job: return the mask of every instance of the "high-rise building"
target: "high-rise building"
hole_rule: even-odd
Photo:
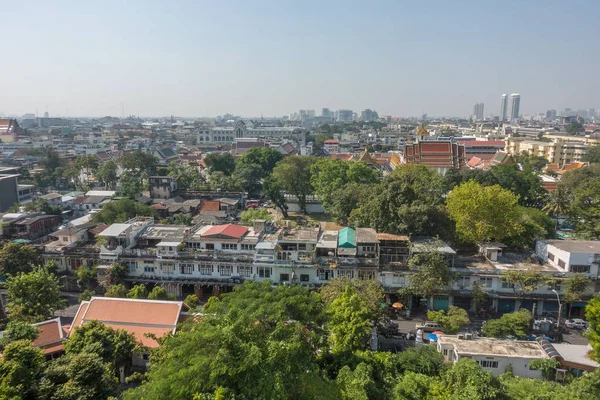
[[[364,121],[374,121],[378,119],[379,119],[378,113],[375,111],[370,109],[366,109],[361,112],[361,119]]]
[[[520,98],[520,94],[514,93],[510,95],[511,99],[511,110],[510,119],[511,121],[519,118]]]
[[[321,116],[326,117],[332,117],[332,113],[329,108],[322,108]]]
[[[352,110],[338,110],[337,113],[337,121],[342,122],[351,122],[353,119],[353,114]]]
[[[546,113],[546,120],[549,121],[553,121],[556,119],[557,115],[557,111],[554,109],[550,110],[549,109]]]
[[[474,106],[473,117],[474,115],[475,120],[479,121],[483,121],[484,117],[484,104],[482,103],[476,103]]]
[[[507,119],[507,94],[502,94],[501,99],[501,105],[500,114],[499,118],[501,122],[506,121]]]

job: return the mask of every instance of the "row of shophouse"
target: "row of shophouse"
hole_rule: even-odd
[[[512,252],[500,243],[485,243],[473,254],[458,254],[446,244],[434,238],[415,238],[378,232],[369,228],[342,228],[325,223],[314,227],[277,227],[265,221],[254,221],[252,226],[230,224],[185,226],[156,224],[152,218],[136,218],[127,222],[101,227],[90,224],[65,230],[44,247],[44,258],[55,262],[62,269],[72,271],[82,265],[96,265],[101,271],[118,262],[128,267],[127,281],[131,284],[143,283],[162,286],[180,299],[193,292],[203,297],[228,291],[244,281],[271,281],[275,284],[300,284],[316,288],[335,278],[343,278],[378,281],[384,288],[390,302],[397,300],[398,290],[410,285],[412,273],[407,264],[412,254],[434,250],[444,253],[457,278],[450,286],[439,288],[439,293],[428,298],[410,297],[407,305],[412,308],[445,309],[454,305],[476,312],[472,292],[475,287],[483,288],[488,294],[483,308],[489,312],[511,312],[520,308],[536,309],[536,314],[557,313],[559,305],[557,295],[563,294],[567,286],[562,284],[571,274],[584,274],[590,278],[587,298],[597,291],[596,282],[600,260],[600,242],[565,240],[539,241],[534,253]],[[503,280],[503,274],[512,270],[537,270],[551,281],[524,295]],[[586,305],[584,300],[570,306],[573,317],[580,314]]]

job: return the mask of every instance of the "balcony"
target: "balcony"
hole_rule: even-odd
[[[103,259],[112,260],[116,260],[122,254],[124,250],[122,246],[113,246],[107,247],[103,244],[100,249],[100,257]]]

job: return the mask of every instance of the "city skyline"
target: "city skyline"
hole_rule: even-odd
[[[369,107],[382,115],[405,117],[426,114],[433,116],[466,116],[475,102],[488,104],[486,116],[499,113],[498,94],[518,92],[525,98],[519,114],[530,115],[550,110],[600,108],[600,82],[592,79],[600,56],[592,51],[596,43],[593,17],[600,9],[598,2],[582,1],[577,9],[564,8],[564,2],[550,1],[538,5],[507,2],[501,9],[492,4],[460,5],[443,3],[405,4],[384,1],[372,9],[344,3],[305,2],[301,5],[273,2],[212,4],[120,3],[108,1],[100,8],[71,1],[53,5],[40,2],[2,4],[6,20],[0,27],[0,33],[13,39],[2,44],[8,59],[0,75],[5,96],[0,96],[0,111],[6,114],[42,113],[48,108],[50,115],[77,116],[122,116],[122,104],[126,115],[155,116],[216,116],[229,112],[244,116],[282,116],[300,109],[349,109],[359,112]],[[557,48],[569,47],[569,56],[552,56]],[[583,6],[588,12],[578,12]]]

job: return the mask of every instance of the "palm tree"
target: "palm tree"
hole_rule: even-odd
[[[561,215],[565,215],[569,210],[571,201],[570,196],[566,188],[562,185],[558,184],[556,189],[550,194],[549,202],[547,204],[543,209],[547,214],[553,216],[556,220],[555,231],[558,230],[558,220]]]

